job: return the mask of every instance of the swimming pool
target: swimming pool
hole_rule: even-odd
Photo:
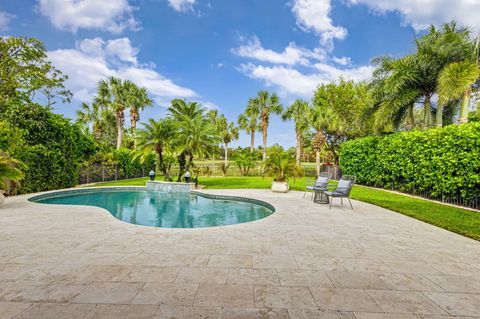
[[[196,192],[188,193],[166,193],[137,189],[96,189],[88,190],[82,190],[51,193],[32,197],[30,201],[46,204],[77,205],[97,206],[105,209],[118,219],[132,224],[170,228],[194,228],[238,224],[252,221],[264,218],[272,214],[275,210],[270,204],[252,199],[227,196],[200,194]]]

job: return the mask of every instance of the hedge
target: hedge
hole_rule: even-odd
[[[357,182],[361,184],[417,194],[426,193],[433,197],[442,198],[456,198],[460,196],[463,201],[469,201],[480,196],[480,123],[469,123],[460,125],[450,125],[443,128],[430,129],[425,131],[416,131],[396,133],[390,135],[369,137],[348,141],[341,145],[340,156],[340,166],[344,174],[349,174],[357,176]]]

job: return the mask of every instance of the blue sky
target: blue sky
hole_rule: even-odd
[[[165,108],[170,100],[177,97],[200,102],[208,108],[217,108],[233,122],[243,110],[248,100],[263,88],[278,93],[285,107],[297,98],[310,99],[314,89],[318,84],[336,80],[340,76],[360,81],[370,78],[373,67],[370,62],[373,57],[381,55],[402,55],[413,49],[413,34],[421,34],[429,23],[439,25],[454,19],[476,30],[480,30],[480,23],[475,14],[480,11],[480,1],[464,0],[310,0],[117,0],[102,1],[92,0],[24,0],[10,1],[0,0],[0,35],[37,37],[46,43],[49,57],[55,65],[70,77],[67,85],[75,95],[71,104],[56,106],[56,111],[72,117],[81,101],[91,101],[97,81],[111,75],[130,79],[149,89],[155,104],[141,115],[143,121],[150,117],[159,118],[165,114]],[[279,143],[285,146],[294,146],[293,125],[274,116],[269,133],[269,144]],[[234,145],[250,143],[247,135],[242,132],[241,139]]]

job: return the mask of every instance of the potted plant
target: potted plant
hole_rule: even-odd
[[[289,191],[288,176],[291,176],[295,167],[295,161],[294,157],[290,154],[281,150],[279,150],[272,153],[266,161],[264,169],[265,173],[266,173],[274,178],[274,181],[272,182],[271,189],[274,192],[278,192],[285,193]]]
[[[4,193],[9,190],[12,183],[17,183],[23,178],[24,174],[20,169],[23,165],[21,162],[11,157],[9,154],[1,152],[0,155],[0,205],[4,204],[5,198]]]

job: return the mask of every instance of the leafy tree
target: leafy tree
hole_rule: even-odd
[[[218,125],[220,137],[224,145],[224,167],[228,167],[228,145],[234,140],[238,139],[239,135],[238,129],[233,122],[228,123],[228,122],[227,118],[223,115],[219,117],[218,121]]]
[[[286,182],[289,175],[293,175],[296,167],[295,162],[295,158],[289,153],[277,148],[272,150],[269,155],[268,159],[264,162],[264,172],[270,176],[274,177],[274,181],[281,182]]]
[[[308,118],[309,106],[307,102],[298,98],[295,102],[286,109],[282,116],[283,120],[293,119],[295,124],[296,142],[296,164],[299,165],[301,164],[302,147],[302,139],[304,131],[308,128]]]
[[[94,140],[105,150],[111,147],[109,146],[115,145],[116,134],[115,129],[116,124],[115,119],[115,115],[111,109],[100,106],[98,103],[94,102],[90,104],[84,103],[83,102],[80,109],[76,111],[76,121],[82,128],[85,134],[90,134],[90,129]]]
[[[251,103],[248,104],[246,112],[248,114],[258,114],[262,131],[263,139],[263,153],[262,157],[265,162],[267,155],[267,142],[268,128],[270,120],[270,116],[273,114],[282,114],[283,108],[279,101],[278,97],[275,93],[271,94],[267,91],[259,91],[256,97],[251,100]]]
[[[41,101],[45,103],[47,107],[51,107],[59,100],[62,102],[69,102],[72,93],[65,88],[64,83],[67,78],[47,60],[46,49],[42,42],[34,38],[18,37],[0,37],[0,112],[3,112],[10,105],[20,105],[25,106],[36,101]]]
[[[251,168],[255,165],[255,159],[254,154],[250,151],[242,150],[240,150],[236,152],[234,156],[234,160],[240,171],[242,175],[243,176],[247,176]]]

